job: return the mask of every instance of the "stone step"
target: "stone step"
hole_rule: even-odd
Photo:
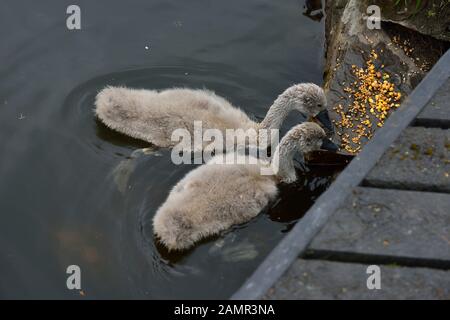
[[[394,266],[380,265],[380,279],[381,289],[367,289],[367,279],[371,274],[366,273],[368,265],[362,264],[334,262],[327,261],[298,259],[271,289],[269,289],[263,299],[367,299],[450,299],[450,271],[446,271],[423,268],[411,268]]]
[[[444,83],[434,96],[425,107],[423,111],[417,117],[414,124],[417,125],[429,127],[433,127],[450,128],[450,79]]]
[[[365,179],[364,185],[387,188],[444,192],[450,192],[450,129],[411,127],[406,129],[393,145],[386,152],[371,171]]]
[[[426,266],[450,269],[450,194],[395,190],[358,187],[352,193],[331,217],[326,225],[313,240],[308,248],[308,252],[315,254],[322,252],[332,256],[337,259],[355,257],[360,261],[365,261],[364,256],[369,256],[368,261],[384,263],[405,263],[409,265]]]

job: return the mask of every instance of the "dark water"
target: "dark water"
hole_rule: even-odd
[[[0,15],[0,286],[0,298],[78,298],[81,293],[66,289],[66,266],[73,264],[81,266],[83,298],[225,298],[231,295],[307,209],[328,184],[334,168],[314,169],[295,186],[284,188],[280,200],[258,217],[244,226],[239,226],[217,238],[206,241],[182,255],[169,254],[155,245],[151,227],[152,216],[173,185],[194,167],[172,165],[167,149],[130,159],[132,152],[146,145],[110,131],[95,120],[92,110],[96,91],[109,84],[149,88],[161,88],[175,86],[204,87],[215,90],[256,118],[262,118],[275,97],[291,84],[305,81],[321,83],[322,71],[323,24],[302,16],[302,1],[237,0],[227,1],[192,0],[188,1],[145,0],[139,1],[76,1],[81,8],[82,31],[69,31],[66,27],[66,8],[73,2],[64,0],[44,1],[3,0]],[[117,166],[129,169],[129,177],[118,175]],[[295,123],[300,118],[291,116],[284,129]]]

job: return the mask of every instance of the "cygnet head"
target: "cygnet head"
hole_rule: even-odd
[[[324,92],[322,88],[312,83],[300,83],[302,84],[297,84],[290,87],[283,92],[280,97],[285,100],[285,104],[290,106],[293,110],[297,110],[306,116],[316,116],[320,112],[326,109],[327,104],[326,99]]]
[[[282,139],[276,149],[272,161],[271,166],[273,170],[277,175],[280,181],[286,183],[290,183],[296,180],[296,176],[293,159],[295,153],[299,152],[303,154],[322,149],[335,152],[339,147],[329,140],[326,135],[325,130],[315,123],[311,122],[304,122],[292,128]]]
[[[312,83],[300,83],[292,86],[285,90],[278,98],[280,103],[287,106],[291,110],[296,110],[305,116],[308,122],[312,118],[321,123],[328,133],[334,132],[334,128],[329,117],[327,109],[327,100],[323,89],[317,85]]]
[[[297,130],[293,131],[292,134],[293,138],[296,139],[297,144],[299,149],[304,153],[306,153],[321,149],[325,139],[326,139],[326,134],[323,128],[321,128],[318,124],[311,122],[305,122],[297,127]]]
[[[321,149],[333,151],[337,151],[337,146],[328,139],[325,131],[322,127],[317,124],[313,122],[304,122],[293,127],[280,142],[280,148],[281,150],[285,149],[287,151],[299,151],[302,153],[306,153]]]

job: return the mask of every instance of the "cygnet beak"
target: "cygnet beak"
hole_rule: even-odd
[[[320,123],[325,130],[327,134],[327,136],[331,136],[334,135],[334,127],[330,118],[327,110],[323,110],[314,117],[312,118],[315,120]]]
[[[327,150],[333,152],[337,152],[339,149],[339,147],[329,139],[328,138],[324,138],[322,141],[322,145],[321,145],[320,149]]]

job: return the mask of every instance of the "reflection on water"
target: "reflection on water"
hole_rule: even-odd
[[[212,89],[257,119],[262,118],[275,97],[292,83],[308,81],[321,83],[322,25],[303,16],[300,4],[295,0],[276,2],[267,0],[231,1],[172,1],[160,0],[138,1],[78,1],[83,14],[82,31],[68,31],[65,27],[65,10],[71,1],[41,1],[35,6],[24,0],[7,0],[0,16],[10,31],[2,37],[0,55],[2,80],[0,84],[0,204],[0,298],[225,298],[231,295],[328,185],[331,177],[339,168],[313,168],[294,185],[282,187],[281,197],[256,218],[244,225],[237,226],[214,238],[206,239],[189,251],[180,253],[168,252],[155,241],[152,231],[152,216],[167,196],[171,187],[195,166],[191,165],[174,166],[170,160],[170,151],[162,149],[137,151],[152,146],[111,131],[94,118],[93,104],[96,93],[106,85],[122,85],[141,88],[163,88],[177,86]],[[83,296],[66,288],[66,267],[73,264],[81,267]],[[284,131],[301,119],[293,113],[285,124]]]

